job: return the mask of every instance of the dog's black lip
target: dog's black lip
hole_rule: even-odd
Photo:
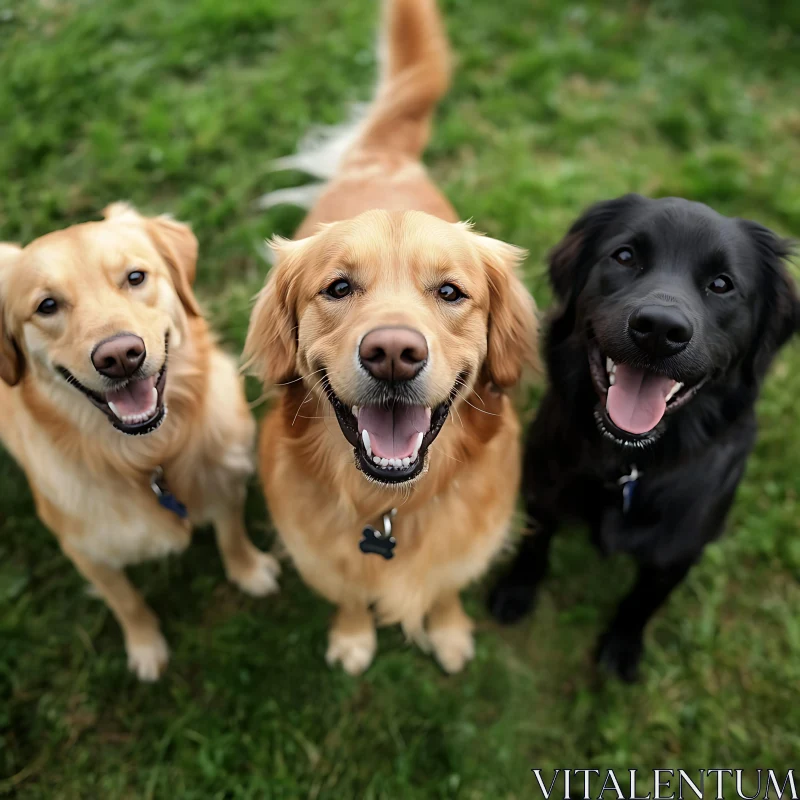
[[[449,414],[449,410],[457,395],[459,386],[466,383],[466,372],[459,375],[447,400],[431,410],[430,426],[421,443],[417,459],[406,468],[389,470],[378,466],[368,458],[362,448],[357,422],[350,409],[337,396],[331,386],[326,372],[323,372],[322,385],[327,397],[333,408],[341,430],[347,441],[353,446],[357,467],[370,479],[380,484],[393,485],[405,483],[418,477],[424,471],[427,461],[428,448],[439,434]]]
[[[625,431],[614,424],[606,410],[606,403],[609,386],[605,363],[606,355],[601,345],[590,329],[587,347],[589,366],[592,383],[600,401],[595,412],[595,419],[601,432],[620,445],[639,447],[648,445],[656,441],[662,435],[664,418],[686,405],[708,381],[711,376],[705,376],[692,385],[684,385],[666,405],[664,416],[654,428],[642,434],[635,434]],[[664,372],[649,370],[654,374],[659,374],[681,382],[678,378]],[[612,358],[617,363],[625,363],[624,359],[618,361]]]
[[[169,336],[168,333],[165,337],[165,355],[164,362],[159,371],[155,386],[158,394],[158,400],[156,412],[152,418],[141,423],[130,425],[125,424],[114,415],[107,403],[100,394],[86,387],[68,370],[64,367],[56,365],[56,371],[71,385],[80,391],[101,411],[106,415],[114,428],[128,435],[144,435],[153,431],[161,425],[166,417],[167,411],[164,401],[164,390],[166,382],[168,355]],[[143,376],[138,379],[144,379],[149,376]]]
[[[664,432],[661,422],[654,428],[643,434],[635,434],[625,431],[617,426],[611,419],[603,406],[598,403],[594,413],[596,423],[601,434],[619,446],[631,448],[644,448],[656,442]]]

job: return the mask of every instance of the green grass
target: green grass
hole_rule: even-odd
[[[797,535],[800,445],[795,399],[800,393],[800,353],[790,348],[775,367],[759,407],[763,431],[724,540],[713,547],[651,627],[642,683],[632,689],[598,679],[590,666],[589,649],[634,572],[623,558],[600,563],[581,532],[558,540],[551,578],[534,617],[514,629],[499,629],[483,611],[485,584],[467,593],[467,605],[478,621],[477,658],[464,675],[448,679],[394,630],[381,631],[379,658],[361,680],[328,670],[323,661],[329,607],[288,571],[280,596],[262,602],[245,598],[226,584],[210,534],[201,532],[186,557],[137,567],[132,575],[162,619],[174,653],[168,674],[157,686],[141,686],[127,673],[119,629],[104,605],[84,595],[82,581],[38,520],[22,473],[4,456],[0,464],[0,791],[24,797],[519,798],[536,796],[531,768],[791,767],[800,757],[800,539]],[[254,210],[259,194],[297,182],[298,175],[268,173],[270,159],[289,153],[312,123],[340,121],[349,102],[368,98],[374,77],[375,0],[4,0],[0,12],[0,239],[27,241],[52,229],[94,217],[106,203],[123,197],[152,212],[169,211],[192,224],[200,239],[199,292],[230,349],[241,348],[251,298],[266,274],[260,243],[274,232],[289,236],[302,216],[298,209]],[[792,0],[584,0],[446,0],[443,4],[458,61],[454,88],[439,112],[427,161],[459,211],[487,232],[530,248],[529,283],[544,307],[543,256],[584,205],[634,189],[652,195],[676,194],[710,203],[724,213],[751,216],[786,234],[800,234],[800,54],[800,6]],[[249,510],[250,530],[262,547],[272,539],[263,503],[254,485]]]

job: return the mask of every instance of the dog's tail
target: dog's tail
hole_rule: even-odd
[[[437,104],[449,88],[451,71],[449,47],[441,18],[435,0],[384,0],[384,19],[379,49],[380,71],[376,95],[350,152],[354,153],[360,150],[379,150],[399,153],[415,159],[420,157],[429,139],[431,118]]]
[[[380,73],[376,92],[372,104],[356,106],[348,122],[334,127],[313,129],[301,143],[297,153],[273,162],[274,169],[296,169],[323,180],[332,180],[348,161],[362,159],[369,154],[392,153],[415,159],[420,157],[428,141],[431,118],[437,103],[446,92],[450,82],[450,54],[447,40],[435,0],[384,0],[384,18],[379,46]],[[263,209],[286,202],[305,206],[312,205],[323,188],[319,183],[305,186],[280,190],[261,197],[259,204]]]

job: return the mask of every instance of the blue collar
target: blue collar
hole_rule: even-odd
[[[150,479],[150,485],[161,506],[178,516],[181,519],[187,519],[188,513],[186,506],[179,501],[174,494],[170,491],[165,479],[163,468],[159,466],[153,472]]]

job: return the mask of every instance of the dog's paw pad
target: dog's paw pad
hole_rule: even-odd
[[[328,649],[326,655],[326,661],[330,667],[340,662],[345,672],[353,676],[360,675],[368,668],[374,657],[377,645],[375,631],[371,631],[352,635],[343,635],[332,632]]]
[[[166,668],[169,658],[169,649],[166,641],[161,634],[156,632],[149,640],[127,644],[128,668],[135,673],[139,680],[146,682],[152,682],[157,681]]]
[[[473,637],[471,631],[461,628],[450,627],[429,631],[428,636],[434,654],[438,662],[444,671],[450,674],[460,672],[475,654]]]
[[[270,554],[258,552],[251,563],[244,569],[230,574],[230,580],[244,592],[252,596],[261,597],[276,593],[280,589],[277,578],[280,574],[280,566],[278,561]]]

